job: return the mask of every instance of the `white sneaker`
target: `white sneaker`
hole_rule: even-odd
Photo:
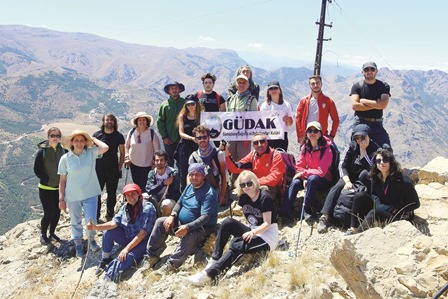
[[[96,252],[102,248],[97,244],[98,243],[94,240],[91,240],[90,249],[92,252]]]
[[[213,265],[217,263],[217,261],[212,258],[211,257],[208,261],[208,262],[205,268],[203,269],[206,270],[213,266]]]
[[[211,277],[203,270],[203,271],[197,273],[197,274],[187,277],[187,280],[192,284],[196,286],[202,286],[207,283],[211,281]]]

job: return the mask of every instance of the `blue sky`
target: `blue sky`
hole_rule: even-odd
[[[261,56],[265,61],[286,58],[290,66],[300,66],[303,62],[314,63],[318,26],[314,24],[320,17],[321,0],[254,0],[240,1],[230,0],[220,1],[186,0],[158,1],[146,0],[122,1],[114,0],[66,1],[56,0],[24,1],[19,0],[9,1],[1,0],[0,25],[20,24],[66,32],[83,32],[131,43],[180,48],[194,47],[223,48],[235,50],[248,61],[259,61]],[[448,2],[440,0],[418,1],[390,0],[363,1],[343,0],[333,1],[327,7],[326,23],[333,22],[333,28],[325,30],[325,37],[333,40],[324,43],[323,64],[346,64],[358,67],[366,60],[375,60],[379,67],[388,67],[392,69],[437,69],[448,71],[448,60],[446,56],[448,45],[446,37]]]

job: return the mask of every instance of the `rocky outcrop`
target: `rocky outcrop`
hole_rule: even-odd
[[[281,299],[298,298],[343,298],[347,299],[364,298],[431,298],[448,282],[448,235],[446,231],[448,214],[448,186],[439,182],[437,175],[430,183],[415,185],[420,198],[421,207],[417,210],[414,223],[399,221],[382,228],[376,227],[354,236],[345,236],[341,229],[333,227],[325,234],[317,234],[315,227],[299,222],[281,226],[280,235],[285,245],[267,256],[243,257],[216,285],[194,288],[186,282],[186,277],[201,270],[210,254],[213,243],[212,239],[183,265],[178,273],[160,279],[150,270],[138,265],[123,274],[120,284],[104,281],[102,277],[95,277],[95,272],[101,253],[91,253],[84,259],[75,259],[71,242],[55,243],[50,246],[39,245],[39,220],[33,220],[21,224],[0,237],[0,298],[71,298],[86,298],[95,299],[118,298],[277,298]],[[70,233],[68,216],[64,213],[56,233],[65,240],[69,239]],[[170,237],[162,260],[156,268],[160,267],[177,245],[179,239]],[[234,218],[242,219],[242,209],[234,208]],[[229,210],[220,213],[220,221],[229,216]],[[116,256],[120,248],[115,246],[112,254]],[[297,239],[299,228],[302,234],[298,243]]]

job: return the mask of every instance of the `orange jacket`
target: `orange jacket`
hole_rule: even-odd
[[[335,103],[331,98],[326,96],[321,92],[319,95],[317,100],[319,109],[319,115],[318,119],[322,127],[322,131],[324,135],[334,137],[336,136],[337,129],[339,125],[339,118]],[[309,95],[301,99],[297,108],[296,117],[296,131],[298,139],[304,138],[306,129],[308,112],[309,112],[309,105],[312,94]],[[332,128],[330,134],[328,134],[328,118],[329,114],[332,120]]]
[[[281,186],[283,177],[286,171],[286,166],[280,153],[268,147],[268,150],[260,156],[255,150],[253,150],[239,161],[235,162],[231,156],[226,158],[226,166],[231,173],[239,174],[244,170],[251,170],[257,177],[260,185],[263,185],[273,187],[277,187]]]

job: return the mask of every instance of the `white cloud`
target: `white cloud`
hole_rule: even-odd
[[[199,41],[204,42],[212,42],[216,41],[216,39],[212,37],[204,36],[200,35],[199,37]]]

